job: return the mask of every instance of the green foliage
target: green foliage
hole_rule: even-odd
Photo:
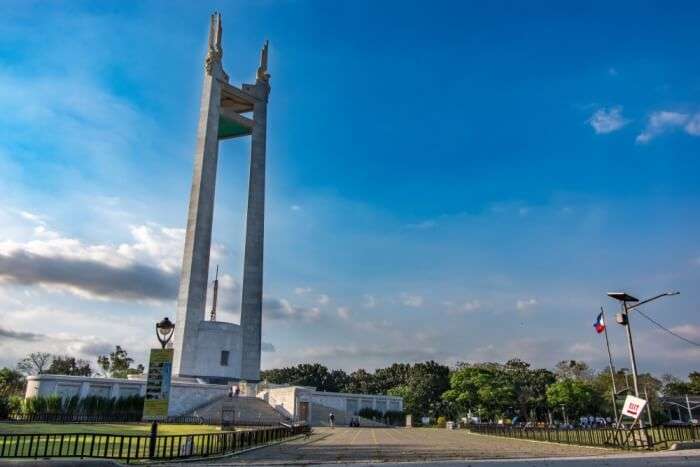
[[[90,396],[80,399],[76,396],[63,399],[56,395],[25,398],[21,405],[21,414],[28,416],[47,414],[81,415],[92,416],[124,415],[142,412],[144,398],[140,396],[131,396],[119,399]],[[9,413],[19,412],[18,407]]]
[[[347,386],[349,379],[348,375],[342,370],[331,370],[320,364],[316,363],[314,364],[301,364],[294,367],[289,367],[278,369],[267,370],[261,372],[261,379],[266,380],[271,383],[280,384],[286,384],[302,386],[309,386],[321,391],[338,392],[347,392]]]
[[[591,383],[583,380],[566,378],[558,381],[554,383],[547,388],[547,399],[551,408],[555,408],[564,406],[569,419],[573,420],[581,416],[591,414],[596,415],[600,415],[599,409],[602,405],[602,398]]]
[[[584,362],[573,360],[563,360],[556,364],[554,372],[558,380],[559,379],[570,379],[591,380],[593,377],[593,373],[588,364]]]
[[[127,374],[142,374],[144,370],[144,366],[139,364],[135,369],[130,368],[133,360],[128,354],[126,350],[117,345],[114,351],[107,355],[98,356],[97,360],[98,364],[105,374],[113,378],[127,378]]]
[[[359,410],[358,413],[359,416],[365,418],[372,420],[380,419],[384,417],[383,416],[382,412],[373,409],[368,407],[366,407]]]
[[[47,374],[65,375],[74,376],[91,376],[93,372],[88,361],[67,356],[61,356],[55,355],[50,365],[46,371]]]
[[[403,411],[386,411],[383,416],[386,423],[392,425],[405,425],[406,415]]]
[[[0,370],[0,398],[8,398],[13,395],[20,395],[24,394],[26,386],[26,379],[21,372],[6,367],[1,369]]]

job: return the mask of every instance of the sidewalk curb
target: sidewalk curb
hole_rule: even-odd
[[[700,441],[684,441],[682,442],[677,442],[671,445],[671,447],[667,450],[674,451],[679,450],[700,449]]]
[[[138,463],[139,464],[134,463],[133,465],[158,465],[178,463],[192,463],[231,458],[242,454],[288,442],[300,439],[304,437],[304,434],[300,434],[289,438],[255,446],[228,454],[214,456],[191,458],[172,459]]]

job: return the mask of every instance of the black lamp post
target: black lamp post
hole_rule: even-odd
[[[164,349],[172,337],[175,328],[175,324],[170,321],[168,317],[164,317],[162,321],[158,322],[155,326],[156,330],[156,335],[163,349]]]

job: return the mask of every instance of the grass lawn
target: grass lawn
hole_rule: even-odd
[[[150,424],[62,424],[40,423],[0,423],[0,434],[11,433],[15,434],[34,433],[46,434],[47,433],[86,433],[109,434],[150,434]],[[158,435],[190,434],[211,433],[220,431],[218,426],[191,424],[160,424],[158,427]]]

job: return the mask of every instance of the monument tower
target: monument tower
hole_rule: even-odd
[[[240,379],[258,381],[260,368],[265,187],[266,132],[267,103],[270,88],[267,70],[268,54],[268,42],[263,45],[255,82],[237,87],[231,84],[222,64],[222,27],[220,14],[214,13],[211,17],[198,129],[181,276],[179,288],[174,341],[174,374],[185,377],[198,377],[214,379]],[[240,325],[215,321],[205,321],[205,315],[219,141],[251,135],[251,151]]]

